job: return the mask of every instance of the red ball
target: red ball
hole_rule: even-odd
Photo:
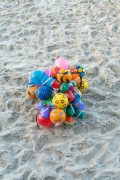
[[[39,126],[48,127],[52,126],[53,123],[52,122],[49,117],[47,118],[43,118],[42,119],[41,114],[37,114],[36,119],[38,127]]]
[[[64,93],[68,98],[68,101],[71,102],[74,100],[74,96],[71,90],[68,90],[68,91]]]
[[[59,67],[53,67],[51,70],[50,76],[52,77],[56,77],[58,73],[61,68]]]

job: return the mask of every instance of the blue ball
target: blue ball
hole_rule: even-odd
[[[39,85],[41,85],[44,77],[46,76],[45,73],[39,70],[36,70],[34,71],[30,74],[29,81],[30,84]]]
[[[76,92],[74,92],[74,99],[76,100],[77,99],[81,99],[81,96]]]
[[[49,98],[49,96],[50,98],[52,94],[52,90],[48,87],[44,85],[40,87],[39,87],[35,93],[37,98],[39,98],[41,100],[45,100]]]

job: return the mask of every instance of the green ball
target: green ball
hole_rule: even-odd
[[[75,112],[74,117],[81,119],[83,119],[85,115],[85,112],[83,111],[81,111],[77,109],[75,109]]]
[[[42,101],[42,106],[46,105],[50,105],[48,104],[52,103],[52,97],[51,97],[46,100]]]
[[[60,87],[60,91],[63,93],[68,91],[69,89],[69,84],[65,83],[63,83]]]
[[[75,108],[71,105],[69,105],[66,109],[66,115],[69,116],[73,116],[75,113]]]

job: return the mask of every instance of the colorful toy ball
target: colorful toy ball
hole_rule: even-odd
[[[72,76],[72,80],[76,82],[77,83],[81,81],[80,79],[80,75],[75,73],[73,73]]]
[[[57,93],[53,98],[52,102],[55,107],[58,108],[62,108],[60,109],[67,107],[68,103],[68,99],[66,95],[62,93]]]
[[[84,102],[83,104],[79,99],[77,99],[73,102],[73,106],[80,110],[84,110],[85,106]]]
[[[66,115],[69,116],[73,116],[75,113],[75,108],[71,105],[69,105],[66,109]]]
[[[60,58],[56,59],[54,66],[55,67],[59,67],[64,69],[68,69],[68,63],[66,59],[64,58]]]
[[[69,84],[65,83],[63,83],[60,87],[60,91],[63,93],[69,90]]]
[[[85,70],[83,66],[81,65],[77,66],[76,67],[77,71],[80,75],[80,77],[83,77],[85,74]]]
[[[41,85],[42,83],[43,77],[47,76],[45,74],[45,73],[39,70],[34,70],[36,71],[31,72],[29,79],[29,83],[31,83],[35,85]]]
[[[52,126],[53,123],[52,122],[49,117],[47,118],[42,118],[41,114],[37,114],[36,119],[36,120],[38,127],[41,126],[45,127],[49,127]]]
[[[52,71],[48,68],[46,68],[43,72],[48,76],[50,76],[50,71]]]
[[[75,122],[74,121],[72,117],[68,116],[66,116],[66,118],[64,122],[65,124],[73,126]]]
[[[32,99],[36,98],[35,92],[38,88],[38,86],[29,86],[26,90],[26,94],[27,98]]]
[[[42,109],[42,101],[35,106],[36,110],[38,110],[38,111]]]
[[[88,83],[85,78],[82,78],[82,81],[80,87],[80,91],[83,92],[88,88]]]
[[[68,98],[68,101],[71,102],[74,100],[74,96],[71,90],[67,90],[69,91],[65,92],[65,94]]]
[[[39,87],[37,91],[36,92],[36,97],[40,99],[41,100],[45,100],[49,98],[52,94],[52,92],[51,88],[48,87],[44,85],[40,87]]]
[[[71,81],[72,77],[71,72],[70,74],[70,70],[61,69],[58,73],[57,75],[57,79],[60,83],[65,82],[69,83]]]
[[[59,67],[54,67],[51,69],[50,76],[52,77],[56,77],[57,75],[57,74],[61,68]]]
[[[54,124],[58,125],[62,124],[65,120],[66,119],[66,115],[64,111],[65,110],[59,109],[53,109],[50,114],[50,119]]]
[[[75,112],[74,117],[81,119],[83,119],[85,115],[85,112],[83,111],[78,110],[80,109],[75,108]]]

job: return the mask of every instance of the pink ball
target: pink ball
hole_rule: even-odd
[[[66,59],[64,58],[60,58],[56,59],[56,60],[54,64],[54,67],[59,67],[64,69],[68,69],[68,63]]]

